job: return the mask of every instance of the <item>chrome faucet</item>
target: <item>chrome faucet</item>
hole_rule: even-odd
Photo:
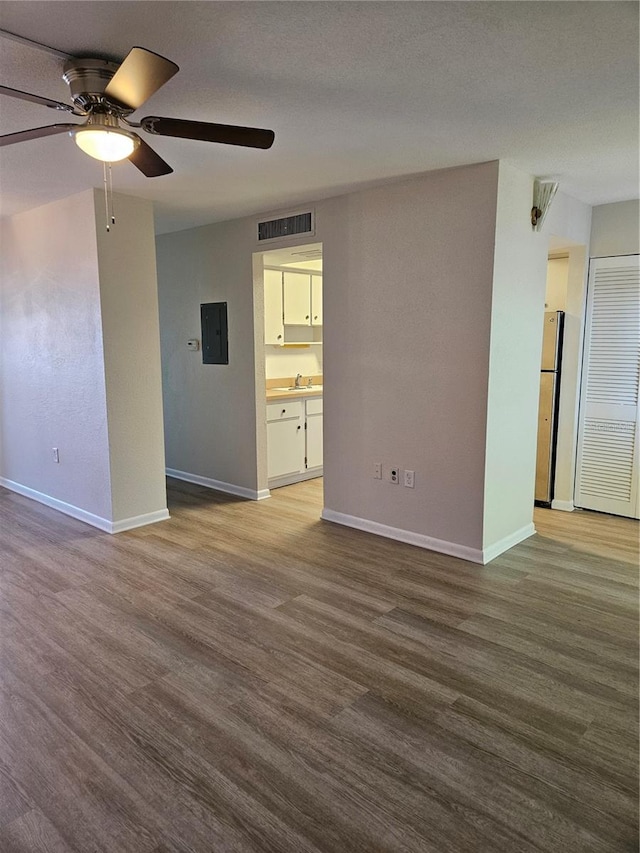
[[[297,388],[301,388],[301,384],[302,374],[298,373],[295,380],[295,387]]]

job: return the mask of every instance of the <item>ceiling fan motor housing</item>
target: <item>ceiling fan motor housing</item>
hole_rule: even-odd
[[[66,62],[63,69],[63,79],[69,85],[73,103],[80,109],[86,112],[99,105],[102,101],[105,88],[119,67],[117,63],[101,59],[74,59]]]

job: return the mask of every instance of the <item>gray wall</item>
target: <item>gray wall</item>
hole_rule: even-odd
[[[252,258],[255,223],[253,218],[233,221],[157,237],[157,254],[167,467],[253,491],[257,490],[257,475]],[[221,301],[228,303],[229,365],[203,365],[201,351],[194,352],[187,350],[187,340],[200,337],[200,303]]]
[[[2,221],[2,286],[0,292],[0,326],[2,409],[2,452],[0,462],[0,475],[6,480],[81,509],[100,518],[111,519],[112,515],[105,386],[93,190]],[[60,464],[53,463],[52,447],[59,447]]]
[[[19,215],[2,223],[2,272],[0,292],[1,447],[0,483],[112,532],[167,517],[165,484],[155,254],[151,203],[123,196],[116,197],[118,222],[107,234],[104,219],[104,198],[99,191],[90,191]],[[53,462],[52,447],[59,447],[60,463]]]
[[[325,509],[476,550],[482,547],[486,412],[495,216],[498,172],[497,163],[429,173],[413,180],[346,196],[331,214],[332,236],[324,241],[323,265],[325,297],[324,361],[325,391]],[[381,461],[386,472],[392,464],[416,471],[414,491],[372,478],[373,463]]]
[[[640,254],[640,201],[636,200],[627,201],[597,206],[593,208],[591,234],[590,257],[598,257],[617,256],[631,254]]]

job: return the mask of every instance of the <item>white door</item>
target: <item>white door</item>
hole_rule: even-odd
[[[639,394],[640,352],[640,265],[638,255],[612,258],[593,259],[590,266],[584,348],[575,501],[576,506],[634,518],[640,517],[639,507],[640,429]]]
[[[284,272],[283,279],[284,319],[285,324],[300,325],[311,325],[311,284],[310,275],[293,272]]]

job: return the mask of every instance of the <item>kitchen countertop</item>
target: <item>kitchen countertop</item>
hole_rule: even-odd
[[[323,378],[321,373],[316,375],[310,375],[300,376],[300,388],[293,388],[296,380],[295,376],[270,379],[266,379],[266,398],[267,402],[276,400],[297,399],[301,399],[309,397],[323,396]],[[312,387],[306,388],[310,380]]]
[[[310,389],[301,388],[292,390],[272,389],[266,389],[266,398],[267,402],[283,399],[297,399],[308,398],[316,396],[322,396],[323,392],[323,386],[315,386]]]

